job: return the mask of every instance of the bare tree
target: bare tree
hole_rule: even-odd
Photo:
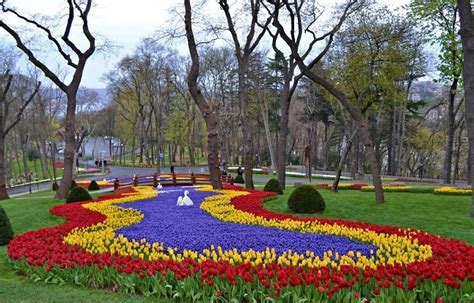
[[[464,66],[463,73],[465,92],[466,124],[468,134],[471,175],[467,177],[471,179],[471,185],[473,190],[471,211],[469,216],[474,217],[474,184],[473,180],[474,162],[474,19],[472,3],[468,0],[458,0],[458,4],[460,17],[461,27],[460,31],[461,35],[464,54]]]
[[[250,10],[250,22],[248,26],[248,30],[245,34],[245,40],[242,40],[237,32],[238,28],[232,15],[230,7],[227,0],[220,0],[219,4],[225,15],[227,23],[227,30],[230,32],[235,50],[235,54],[238,65],[239,93],[240,113],[243,140],[244,158],[244,171],[246,188],[250,189],[254,189],[253,176],[253,141],[251,129],[253,129],[251,116],[249,116],[248,109],[249,100],[247,84],[247,79],[249,67],[250,57],[266,32],[266,28],[270,23],[272,16],[270,15],[261,26],[262,30],[258,31],[258,24],[261,13],[261,6],[263,1],[259,0],[249,0],[248,3]]]
[[[65,83],[56,72],[35,54],[33,48],[27,44],[24,38],[20,37],[20,32],[0,19],[0,27],[4,29],[15,41],[19,49],[28,57],[29,61],[41,70],[44,74],[49,79],[67,95],[67,106],[65,120],[65,137],[64,166],[64,174],[59,189],[56,193],[56,199],[64,199],[67,195],[72,181],[74,162],[75,139],[76,111],[76,98],[86,64],[96,49],[95,39],[90,30],[88,18],[92,5],[92,0],[66,0],[68,9],[64,32],[61,38],[62,42],[54,36],[52,30],[43,24],[18,12],[18,11],[7,6],[7,0],[0,1],[2,14],[11,15],[22,21],[29,26],[36,29],[46,36],[53,45],[58,54],[62,57],[64,61],[73,71],[72,77],[69,83]],[[79,48],[78,44],[71,40],[71,32],[75,19],[78,16],[82,25],[82,32],[87,42],[87,49],[84,51]],[[76,61],[71,57],[75,55]]]
[[[216,113],[216,109],[213,103],[205,99],[198,82],[200,71],[200,67],[199,56],[196,43],[194,36],[192,24],[192,9],[190,0],[184,0],[185,10],[185,27],[187,40],[192,62],[187,79],[189,90],[201,113],[206,123],[208,136],[208,165],[210,173],[211,182],[214,189],[221,189],[222,185],[220,177],[219,161],[218,156],[219,143],[218,132],[218,118]]]
[[[12,89],[13,76],[8,70],[5,74],[0,76],[0,200],[8,199],[9,197],[6,189],[5,170],[5,140],[8,133],[19,123],[26,108],[33,100],[36,94],[38,93],[41,83],[38,82],[32,93],[27,98],[23,98],[21,93],[17,92],[15,97],[9,94],[11,87]],[[20,95],[20,102],[19,107],[13,117],[11,117],[11,107],[13,103],[18,97]]]
[[[360,109],[350,102],[349,98],[331,82],[323,76],[314,72],[313,68],[326,54],[329,50],[333,41],[335,35],[349,15],[359,8],[358,1],[348,1],[343,8],[342,12],[336,24],[331,30],[320,36],[310,27],[317,21],[318,16],[313,16],[312,20],[305,23],[309,26],[304,27],[304,12],[302,12],[302,6],[305,1],[298,1],[276,0],[274,3],[274,15],[273,24],[278,30],[278,32],[283,41],[288,45],[291,51],[291,55],[295,60],[302,73],[316,83],[322,86],[332,95],[336,98],[349,113],[359,130],[359,133],[366,147],[372,173],[376,196],[376,202],[380,204],[384,203],[384,197],[379,167],[374,150],[373,142],[369,136],[368,131],[368,125]],[[308,32],[312,38],[308,48],[304,52],[298,48],[297,37],[304,32]],[[280,17],[283,13],[288,14],[289,18],[296,21],[296,27],[292,27],[289,34],[280,21]],[[310,59],[315,43],[327,40],[326,45],[318,55]],[[365,93],[359,95],[360,100],[364,97]]]

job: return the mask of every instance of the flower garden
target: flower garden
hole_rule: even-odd
[[[227,186],[225,190],[216,191],[207,186],[195,187],[166,187],[158,192],[151,187],[139,186],[120,194],[101,197],[95,200],[55,206],[51,210],[52,214],[66,218],[67,222],[54,227],[28,232],[18,236],[8,244],[8,255],[16,269],[35,279],[71,283],[90,287],[157,297],[171,298],[176,301],[227,302],[231,300],[267,302],[278,301],[291,302],[305,298],[310,301],[359,302],[365,299],[380,302],[471,302],[474,298],[474,248],[459,240],[449,239],[417,230],[336,219],[304,218],[267,211],[262,202],[274,193],[243,190],[239,187]],[[187,189],[194,202],[193,207],[176,207],[176,199]]]

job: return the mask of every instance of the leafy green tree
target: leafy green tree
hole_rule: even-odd
[[[444,183],[451,183],[451,175],[455,132],[460,123],[456,121],[456,114],[458,113],[459,105],[456,108],[456,97],[459,89],[462,84],[463,51],[459,34],[460,27],[459,18],[459,9],[456,0],[436,0],[430,1],[414,0],[409,4],[414,15],[424,22],[424,32],[426,32],[432,44],[440,47],[440,52],[438,56],[438,63],[437,68],[440,74],[440,81],[445,84],[449,85],[449,93],[447,115],[447,138],[445,151],[444,168]]]

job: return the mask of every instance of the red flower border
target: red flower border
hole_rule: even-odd
[[[135,273],[142,277],[173,271],[177,280],[199,274],[204,284],[212,285],[215,278],[227,279],[232,284],[238,276],[246,282],[258,282],[266,288],[272,287],[278,293],[284,286],[313,285],[330,296],[342,288],[351,288],[355,283],[375,281],[378,288],[389,288],[393,285],[402,289],[414,289],[418,282],[427,280],[435,282],[440,281],[449,287],[460,288],[463,281],[474,282],[474,248],[459,240],[447,239],[420,231],[410,231],[411,235],[417,238],[420,244],[427,244],[432,247],[433,257],[423,262],[414,263],[407,266],[395,265],[378,266],[377,270],[369,269],[360,270],[356,267],[342,266],[339,272],[328,267],[313,269],[275,265],[253,267],[249,264],[232,265],[222,262],[208,261],[201,263],[188,259],[181,262],[171,261],[150,261],[109,254],[92,254],[77,246],[68,246],[62,240],[73,228],[88,226],[104,221],[107,217],[82,207],[83,202],[55,206],[49,211],[53,214],[68,219],[66,223],[50,228],[27,232],[14,238],[8,246],[8,256],[15,261],[25,260],[30,266],[41,267],[48,271],[57,266],[62,269],[96,265],[100,269],[106,266],[111,267],[121,273],[131,274]],[[335,219],[300,218],[291,215],[274,213],[264,209],[263,199],[274,194],[258,191],[248,191],[252,194],[235,198],[231,201],[237,209],[270,219],[290,219],[304,221],[316,221],[329,224],[335,224],[371,230],[381,233],[396,234],[404,237],[409,231],[393,226],[382,226],[373,224]],[[103,196],[97,200],[104,200],[122,197],[122,194]],[[227,189],[242,190],[240,187],[228,186]]]

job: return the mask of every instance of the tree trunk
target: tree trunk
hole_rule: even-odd
[[[266,102],[267,101],[263,101],[264,104],[261,106],[262,118],[264,126],[265,134],[271,160],[271,169],[277,171],[277,163],[274,145],[273,142],[270,129],[268,115],[268,108]],[[284,186],[283,183],[282,186]]]
[[[456,142],[456,150],[455,159],[454,170],[453,183],[454,185],[459,178],[459,165],[460,155],[462,143],[462,134],[464,130],[464,123],[461,123],[461,125],[458,131],[458,134]]]
[[[249,116],[248,109],[248,99],[246,84],[246,73],[248,69],[248,58],[242,58],[240,64],[238,71],[239,77],[239,90],[240,116],[242,129],[243,147],[244,154],[243,157],[244,170],[245,182],[246,189],[254,189],[253,174],[253,146],[252,125],[252,121]]]
[[[445,151],[445,156],[443,169],[444,175],[444,183],[449,184],[451,183],[452,160],[453,156],[453,151],[455,131],[455,102],[456,92],[458,84],[458,80],[459,79],[455,78],[452,83],[450,87],[449,99],[448,108],[448,128],[447,139]]]
[[[75,115],[76,107],[76,95],[77,91],[68,91],[67,94],[67,109],[65,123],[65,136],[64,165],[63,176],[59,188],[56,192],[55,199],[65,199],[69,192],[71,185],[73,176],[73,172],[75,164],[74,160],[75,156],[75,129],[76,119]]]
[[[340,179],[345,161],[351,149],[352,145],[353,139],[357,133],[356,129],[351,136],[352,137],[348,138],[347,144],[341,156],[337,169],[335,178],[333,182],[332,189],[332,191],[337,192]]]
[[[289,81],[285,81],[285,85],[281,94],[280,99],[280,105],[281,115],[279,123],[279,133],[277,155],[277,178],[283,189],[285,189],[286,185],[286,175],[287,153],[287,140],[289,129],[288,131],[290,101],[291,96],[289,96]]]
[[[48,166],[48,162],[47,147],[45,140],[41,140],[41,142],[38,149],[40,150],[41,161],[43,176],[44,179],[48,179],[50,178]]]
[[[471,217],[474,217],[474,184],[473,180],[474,164],[474,19],[470,0],[458,0],[459,11],[461,27],[460,31],[461,35],[464,54],[463,71],[465,98],[466,127],[468,136],[471,172],[472,200],[472,205],[470,213]]]
[[[2,130],[0,134],[0,200],[2,200],[9,199],[9,195],[8,195],[6,186],[5,169],[5,137]]]

